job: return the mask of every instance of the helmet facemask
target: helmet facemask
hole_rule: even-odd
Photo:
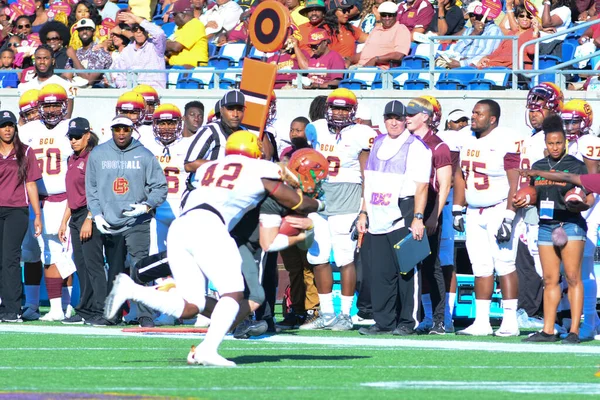
[[[48,125],[55,126],[63,120],[64,120],[67,114],[67,102],[48,102],[46,103],[40,103],[38,106],[39,111],[40,119]],[[50,110],[44,111],[51,106],[58,106],[56,110]]]
[[[183,122],[181,118],[174,118],[172,119],[154,120],[152,125],[154,134],[158,141],[165,146],[168,146],[180,139],[181,137],[183,126]],[[171,124],[167,124],[166,122],[172,122]]]

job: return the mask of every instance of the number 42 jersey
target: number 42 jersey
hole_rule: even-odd
[[[269,161],[254,159],[238,155],[229,155],[222,159],[203,164],[196,172],[192,183],[195,188],[191,192],[182,211],[182,215],[202,204],[210,205],[220,213],[230,232],[246,212],[254,208],[265,197],[266,193],[262,180],[263,178],[281,180],[281,170],[278,165]]]

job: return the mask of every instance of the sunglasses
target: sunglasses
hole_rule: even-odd
[[[525,14],[523,15],[519,15],[518,18],[526,18],[531,20],[532,18],[533,20],[533,16],[529,14]]]
[[[74,140],[81,140],[83,136],[84,135],[68,135],[67,134],[69,141]]]
[[[29,24],[25,24],[27,25],[17,25],[17,27],[18,29],[31,28],[31,25]]]
[[[113,132],[123,132],[128,133],[132,131],[132,128],[127,126],[115,126],[117,127],[112,127]]]
[[[318,50],[318,49],[320,45],[321,44],[318,44],[314,45],[310,45],[310,48],[313,50]]]
[[[338,9],[344,14],[349,14],[351,12],[351,8],[347,8],[343,9]]]
[[[132,32],[143,32],[143,29],[140,27],[134,27],[132,30]]]
[[[47,42],[60,41],[61,41],[61,37],[60,36],[57,36],[53,37],[47,37],[46,40]]]
[[[380,13],[380,17],[383,18],[395,18],[396,16],[396,14],[390,13]]]
[[[7,45],[8,48],[12,47],[11,46],[16,48],[20,46],[20,43],[10,43],[10,41]]]

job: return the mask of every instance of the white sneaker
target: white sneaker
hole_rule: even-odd
[[[104,317],[109,320],[113,319],[119,311],[124,302],[129,299],[135,285],[132,279],[127,275],[122,273],[117,275],[114,281],[112,289],[105,301],[105,306]]]
[[[199,313],[194,324],[195,327],[200,328],[208,328],[210,325],[210,319]]]
[[[173,326],[178,324],[178,319],[170,315],[166,314],[161,314],[153,320],[156,326]]]
[[[456,335],[477,336],[488,336],[493,334],[493,330],[489,322],[487,324],[483,323],[474,323],[468,327],[462,330],[456,332]]]
[[[39,320],[48,322],[51,321],[61,321],[65,319],[64,312],[63,314],[62,310],[57,312],[56,311],[52,311],[39,318]]]
[[[65,314],[65,318],[69,318],[74,315],[74,308],[69,304],[66,309],[64,313]]]
[[[353,324],[356,325],[367,326],[371,326],[375,324],[375,323],[374,319],[365,319],[357,315],[353,315],[351,319]]]
[[[39,320],[40,318],[40,314],[38,309],[36,308],[29,307],[27,308],[26,308],[21,316],[21,318],[25,321],[32,321]]]
[[[423,332],[428,332],[433,326],[433,320],[430,318],[426,317],[421,321],[416,329],[416,331]]]
[[[189,365],[200,364],[207,366],[233,367],[237,365],[233,362],[228,360],[216,353],[210,354],[206,353],[201,355],[196,351],[196,347],[192,345],[190,352],[187,357],[187,362]]]
[[[520,331],[517,325],[507,324],[501,324],[500,328],[494,332],[494,336],[501,337],[507,337],[518,336],[520,335]]]

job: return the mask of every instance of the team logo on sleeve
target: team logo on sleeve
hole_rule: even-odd
[[[129,190],[129,184],[128,180],[122,177],[118,177],[114,180],[113,185],[113,190],[116,194],[121,195],[122,195],[126,194]]]

